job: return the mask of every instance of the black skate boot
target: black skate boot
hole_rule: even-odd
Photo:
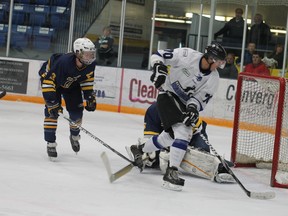
[[[80,145],[79,141],[80,139],[80,135],[74,136],[75,135],[70,135],[70,140],[73,151],[76,153],[80,151]]]
[[[183,186],[184,186],[185,180],[181,178],[179,178],[178,173],[178,169],[176,167],[172,166],[173,167],[167,167],[165,175],[163,177],[163,181],[164,181],[162,186],[165,188],[172,190],[181,191]]]
[[[135,165],[139,168],[141,172],[143,171],[144,167],[144,165],[142,157],[144,153],[143,153],[142,149],[144,145],[132,145],[130,148],[130,150],[134,158]]]
[[[55,158],[57,157],[57,153],[56,149],[57,143],[55,142],[47,142],[47,153],[50,159]]]

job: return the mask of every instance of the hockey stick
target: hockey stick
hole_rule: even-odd
[[[1,88],[0,89],[0,99],[6,95],[6,90]]]
[[[114,173],[112,173],[112,172],[109,160],[107,154],[104,152],[102,152],[101,157],[106,169],[110,183],[112,183],[124,175],[131,171],[134,166],[132,163],[124,167],[118,171]]]
[[[275,197],[275,192],[271,191],[267,192],[253,192],[245,188],[245,187],[227,164],[225,161],[217,152],[207,139],[201,134],[201,137],[205,140],[206,144],[210,147],[211,150],[214,154],[220,161],[226,169],[228,172],[234,179],[243,190],[245,192],[248,197],[256,199],[261,199],[265,200],[267,199],[271,199]]]
[[[66,120],[73,125],[77,126],[79,129],[97,141],[104,146],[109,149],[116,154],[133,165],[134,166],[136,166],[134,161],[132,161],[125,156],[119,152],[103,141],[99,138],[94,135],[90,132],[81,126],[76,123],[68,117],[67,117],[62,113],[59,112],[58,114],[64,118]]]
[[[110,183],[112,183],[121,177],[125,175],[130,172],[135,165],[132,163],[129,164],[117,171],[118,172],[112,173],[112,171],[108,157],[106,153],[104,152],[102,152],[101,157],[106,169]],[[149,159],[149,156],[148,156],[144,158],[143,161],[144,162]]]

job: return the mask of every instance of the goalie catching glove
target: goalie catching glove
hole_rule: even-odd
[[[92,112],[96,110],[96,107],[97,105],[95,96],[91,95],[89,96],[88,97],[86,101],[86,104],[85,109],[90,112]]]
[[[150,78],[151,82],[154,84],[157,89],[161,87],[162,84],[164,84],[168,73],[168,69],[166,65],[165,66],[162,62],[160,63],[155,63],[153,67],[153,73]]]
[[[187,104],[186,108],[186,112],[184,116],[183,123],[187,126],[192,126],[194,127],[199,119],[199,113],[197,109],[197,106],[195,104],[191,103],[189,104]]]

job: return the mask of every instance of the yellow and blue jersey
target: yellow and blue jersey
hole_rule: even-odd
[[[80,86],[84,96],[84,99],[93,94],[94,77],[94,73],[96,62],[93,62],[92,64],[78,68],[76,64],[76,56],[72,53],[68,53],[64,54],[53,54],[42,66],[38,74],[41,76],[41,84],[43,96],[46,102],[52,102],[57,100],[56,90],[61,88],[65,90],[74,89],[72,88]]]

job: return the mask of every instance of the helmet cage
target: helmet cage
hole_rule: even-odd
[[[96,50],[94,51],[87,51],[79,50],[81,51],[76,51],[75,56],[76,54],[76,56],[79,60],[79,61],[85,65],[89,65],[95,61],[96,59]]]

